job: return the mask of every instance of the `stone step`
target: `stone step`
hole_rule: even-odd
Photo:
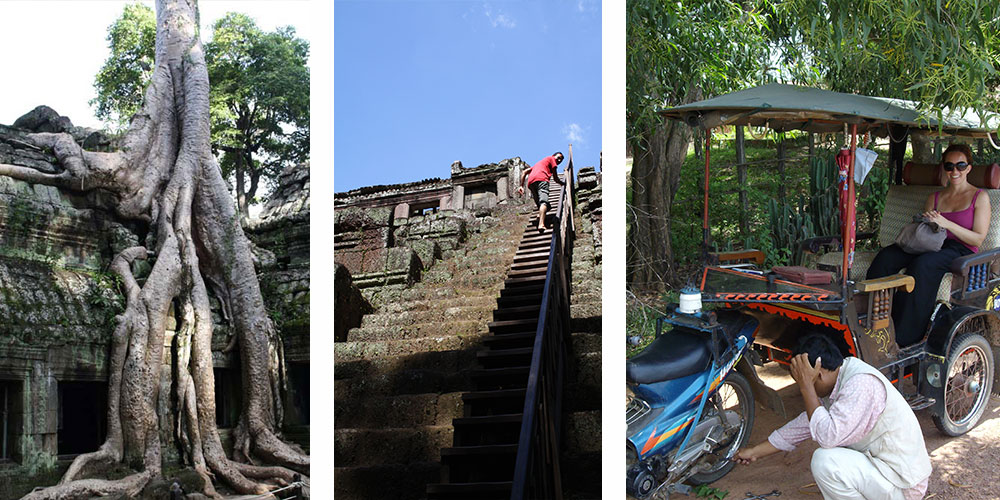
[[[602,498],[602,456],[600,452],[577,453],[565,451],[560,454],[560,469],[562,473],[563,500],[598,500]]]
[[[547,271],[547,266],[539,266],[531,268],[514,270],[511,270],[507,275],[508,278],[528,277],[535,277],[540,276],[544,277]]]
[[[445,362],[443,358],[454,354],[465,359],[461,353],[479,348],[487,334],[480,333],[473,335],[456,335],[424,337],[414,339],[358,342],[350,341],[335,344],[335,356],[338,363],[362,360],[374,362],[392,360],[393,364],[390,368],[395,368],[396,364],[405,363],[407,359],[413,359],[423,357],[434,357],[436,362]]]
[[[594,293],[601,293],[602,289],[602,280],[588,277],[582,278],[578,278],[574,276],[571,289],[577,292]]]
[[[513,260],[514,263],[532,262],[538,260],[539,258],[543,258],[547,261],[549,253],[547,248],[542,250],[528,251],[522,252],[518,252],[515,256]]]
[[[562,449],[571,453],[601,452],[601,410],[571,412],[565,415],[562,422],[563,436],[561,444]]]
[[[500,292],[500,303],[504,300],[531,296],[535,296],[539,297],[538,301],[540,304],[541,296],[544,286],[544,279],[543,281],[526,283],[517,283],[511,286],[502,288]]]
[[[413,339],[423,337],[443,337],[453,335],[472,335],[486,332],[484,323],[480,321],[452,321],[448,322],[428,322],[408,324],[402,324],[380,327],[363,327],[351,329],[348,333],[348,341],[368,341]]]
[[[481,416],[518,413],[523,411],[526,392],[524,388],[513,389],[478,391],[465,392],[461,396],[464,414],[470,416]]]
[[[506,258],[499,262],[494,258],[489,258],[485,256],[477,256],[474,258],[464,258],[449,265],[436,266],[432,269],[423,274],[421,281],[426,281],[435,279],[439,279],[443,276],[486,275],[492,274],[501,275],[505,274],[509,267],[509,263]]]
[[[530,365],[533,351],[533,347],[512,347],[514,348],[496,349],[488,349],[477,352],[476,358],[480,365],[485,368],[498,368],[512,366],[519,366]]]
[[[513,477],[514,463],[517,450],[517,443],[477,446],[458,446],[441,449],[442,464],[449,467],[449,480],[456,482],[475,482],[484,481],[493,482],[509,480]]]
[[[520,432],[522,413],[511,413],[507,414],[464,417],[454,419],[452,423],[454,428],[455,446],[466,446],[500,444],[506,444],[512,442],[517,442]]]
[[[510,498],[513,481],[498,481],[496,482],[456,483],[435,483],[427,485],[427,500],[464,500],[468,499],[485,500],[506,500]]]
[[[453,419],[463,417],[462,392],[451,392],[443,394],[430,393],[426,394],[407,394],[388,396],[376,396],[347,399],[336,397],[334,402],[335,428],[368,428],[438,426],[451,424]]]
[[[406,312],[420,312],[432,310],[442,310],[446,311],[453,308],[478,308],[491,309],[496,307],[496,294],[492,295],[462,296],[446,299],[427,299],[398,302],[387,304],[375,314],[398,314]]]
[[[480,391],[512,389],[519,389],[524,388],[527,382],[530,367],[526,366],[517,367],[484,369],[473,369],[470,374],[475,390]]]
[[[410,302],[429,301],[437,301],[463,298],[478,297],[495,297],[497,293],[497,289],[493,288],[467,288],[457,287],[450,283],[446,284],[438,284],[418,283],[415,288],[408,289],[399,294],[394,297],[394,302],[406,303]]]
[[[532,288],[544,285],[545,279],[545,275],[539,276],[517,277],[507,279],[503,281],[504,285],[504,289],[513,289],[515,288],[523,290],[526,288]]]
[[[524,242],[519,245],[517,249],[517,255],[531,254],[545,252],[547,253],[551,245],[551,241],[544,241],[532,242]]]
[[[511,272],[526,269],[533,269],[539,267],[546,268],[548,263],[548,256],[547,254],[533,259],[523,260],[512,264],[510,268]]]
[[[357,378],[368,378],[405,372],[423,370],[435,372],[449,371],[454,372],[475,367],[476,352],[481,345],[480,339],[475,339],[462,349],[431,351],[414,351],[409,354],[392,355],[388,354],[363,356],[370,351],[364,347],[357,347],[358,351],[346,354],[341,358],[339,352],[336,370],[338,379]],[[398,342],[399,346],[391,346],[392,349],[407,349],[404,342]],[[432,385],[419,392],[438,392]]]
[[[506,274],[490,274],[474,275],[476,274],[452,276],[448,277],[443,275],[426,280],[427,284],[445,284],[470,288],[478,287],[491,289],[500,285],[504,280]]]
[[[395,463],[404,464],[435,461],[439,459],[441,449],[452,445],[453,439],[453,429],[451,425],[406,427],[378,429],[335,428],[335,451],[334,460],[338,465],[349,466],[369,466]]]
[[[508,291],[509,295],[500,294],[502,295],[495,300],[499,308],[523,307],[531,305],[540,305],[542,298],[540,286],[534,293],[515,293]]]
[[[586,304],[573,304],[570,306],[571,314],[571,323],[570,328],[572,332],[585,332],[600,333],[602,330],[602,307],[601,303],[590,303]]]
[[[533,317],[527,315],[523,315],[515,319],[488,322],[489,331],[495,334],[523,332],[524,331],[531,331],[537,327],[538,319],[537,314]]]
[[[599,410],[602,393],[602,358],[601,351],[579,355],[575,355],[567,364],[566,382],[564,397],[564,411],[585,410]]]
[[[447,368],[442,369],[422,368],[382,371],[368,363],[348,362],[343,364],[338,363],[335,372],[334,389],[338,397],[345,400],[358,399],[373,396],[410,395],[433,393],[461,392],[470,390],[475,387],[472,375],[473,370],[470,366],[458,371]],[[471,359],[470,364],[474,363]]]
[[[603,338],[600,333],[582,332],[575,332],[571,334],[571,352],[573,356],[581,356],[589,353],[602,352],[602,347]]]
[[[571,305],[582,304],[602,304],[602,294],[599,292],[575,291],[571,294]]]
[[[525,331],[525,332],[491,335],[484,337],[482,342],[484,346],[495,349],[503,349],[521,347],[529,347],[533,346],[536,332],[532,331]]]
[[[538,316],[540,309],[540,304],[536,302],[537,303],[526,305],[521,305],[514,307],[499,308],[493,311],[493,319],[497,321],[504,320]]]
[[[360,327],[373,327],[388,326],[396,324],[457,321],[485,321],[491,318],[493,304],[488,301],[484,301],[479,306],[462,306],[444,307],[438,306],[431,309],[419,311],[406,311],[380,312],[364,316]]]
[[[407,464],[385,464],[363,467],[335,467],[334,497],[342,499],[359,500],[382,500],[386,499],[403,500],[420,500],[426,498],[426,484],[441,481],[442,466],[437,460],[424,462]]]

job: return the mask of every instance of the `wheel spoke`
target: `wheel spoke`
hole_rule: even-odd
[[[947,417],[958,426],[975,414],[979,402],[982,397],[983,380],[986,370],[986,363],[985,354],[978,347],[970,346],[956,358],[950,369],[946,385],[945,402]],[[975,383],[976,390],[971,389]]]

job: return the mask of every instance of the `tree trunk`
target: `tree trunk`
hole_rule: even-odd
[[[243,218],[249,218],[248,203],[245,186],[244,155],[241,153],[237,155],[235,171],[237,204],[239,212]]]
[[[747,188],[747,169],[745,151],[745,139],[743,126],[737,126],[735,140],[739,189],[739,198],[741,210],[739,219],[741,235],[746,242],[750,237],[748,222],[750,206],[749,206]]]
[[[84,152],[68,134],[31,134],[30,139],[40,147],[51,149],[65,170],[49,174],[26,167],[0,164],[0,174],[78,191],[102,188],[116,196],[118,214],[150,224],[149,246],[126,249],[114,258],[111,269],[120,277],[127,300],[125,311],[116,318],[109,364],[108,438],[98,451],[77,457],[58,485],[30,493],[25,498],[86,498],[99,495],[137,495],[151,479],[161,476],[161,432],[157,411],[159,398],[173,398],[177,440],[185,462],[205,477],[208,495],[216,496],[211,480],[220,479],[240,493],[261,494],[309,470],[309,456],[279,438],[283,373],[281,344],[265,309],[251,258],[250,247],[209,145],[209,85],[201,43],[197,37],[195,0],[157,0],[156,67],[141,110],[132,121],[119,153]],[[215,424],[215,402],[211,342],[213,326],[209,295],[218,297],[239,349],[244,390],[243,407],[235,435],[235,460],[225,456]],[[158,393],[165,331],[170,305],[176,305],[175,370],[172,374],[173,395]],[[121,462],[136,472],[120,480],[80,479],[85,469]],[[149,257],[153,260],[151,272],[141,286],[132,273],[131,262]]]
[[[628,284],[634,289],[650,289],[661,290],[671,285],[677,278],[670,237],[671,225],[671,206],[680,181],[681,168],[692,138],[692,129],[681,121],[660,122],[650,134],[651,138],[647,147],[633,147],[633,151],[641,151],[634,159],[632,170],[632,204],[628,209],[631,222],[628,238]]]
[[[934,155],[933,144],[929,136],[922,134],[916,133],[910,135],[912,150],[912,160],[916,163],[935,163],[940,160]]]

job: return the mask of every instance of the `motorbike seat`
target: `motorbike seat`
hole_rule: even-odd
[[[628,383],[639,384],[647,384],[680,378],[705,370],[708,366],[711,359],[711,354],[709,346],[710,338],[705,335],[679,329],[674,329],[659,336],[639,354],[626,361],[626,375]]]

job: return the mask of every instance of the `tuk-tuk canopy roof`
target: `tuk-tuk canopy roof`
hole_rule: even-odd
[[[843,131],[843,124],[857,124],[859,133],[869,132],[884,137],[889,135],[888,125],[897,125],[909,128],[911,132],[938,134],[937,117],[923,117],[917,111],[918,103],[913,101],[857,95],[799,86],[774,83],[751,88],[705,100],[659,111],[664,116],[685,121],[688,125],[711,128],[727,125],[742,125],[765,126],[778,131],[795,130],[823,133]],[[973,137],[985,137],[1000,126],[1000,115],[987,112],[987,126],[983,125],[978,114],[972,109],[961,115],[946,108],[943,112],[940,134]],[[894,130],[892,136],[899,137],[902,133]]]

